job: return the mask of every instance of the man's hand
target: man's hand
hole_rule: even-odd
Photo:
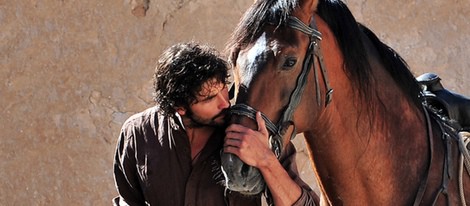
[[[274,154],[271,150],[269,146],[269,133],[266,128],[264,119],[262,117],[260,112],[256,112],[256,119],[258,127],[258,130],[256,131],[246,127],[238,124],[233,124],[229,126],[226,130],[226,134],[224,148],[224,152],[231,153],[237,155],[241,160],[247,164],[258,168],[262,167],[266,167],[271,161],[278,161]]]

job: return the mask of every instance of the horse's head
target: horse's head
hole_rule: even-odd
[[[256,130],[255,111],[261,111],[271,137],[271,144],[273,151],[280,158],[285,145],[295,133],[303,131],[308,123],[299,113],[306,112],[306,110],[318,109],[329,101],[331,90],[327,81],[323,81],[326,77],[326,72],[324,68],[313,71],[314,64],[320,66],[316,59],[323,58],[314,56],[318,54],[321,35],[316,28],[313,15],[317,2],[304,0],[292,1],[275,1],[259,0],[246,12],[234,33],[228,49],[231,53],[230,60],[235,69],[235,80],[238,86],[238,90],[236,102],[232,109],[232,122],[241,124]],[[226,175],[226,183],[229,189],[247,194],[255,194],[261,192],[264,188],[264,182],[261,175],[257,169],[245,164],[233,154],[222,154],[222,166]],[[314,72],[315,82],[325,82],[320,90],[319,83],[313,88],[306,88],[307,78],[312,78],[309,72]],[[317,99],[301,101],[303,91],[323,93],[323,95],[318,95]],[[317,107],[312,106],[308,107],[306,102],[319,102]],[[316,91],[310,91],[317,87]]]
[[[409,161],[409,167],[403,167],[402,160],[411,156],[421,158],[422,163],[428,160],[419,154],[427,148],[422,142],[424,135],[419,133],[426,130],[419,94],[419,87],[404,61],[389,47],[383,43],[366,27],[358,24],[344,3],[339,0],[258,0],[245,14],[229,41],[230,60],[235,69],[235,80],[238,90],[231,120],[256,130],[257,125],[254,119],[254,111],[262,111],[272,138],[271,145],[274,151],[282,160],[285,147],[293,134],[303,132],[306,138],[307,146],[322,191],[332,205],[353,202],[360,205],[369,202],[377,203],[389,198],[390,204],[400,195],[402,204],[409,204],[410,197],[406,195],[418,190],[412,186],[404,193],[392,189],[374,197],[370,197],[370,193],[379,194],[384,188],[372,186],[374,178],[377,186],[387,175],[391,177],[390,182],[407,178],[407,182],[419,185],[419,175],[409,175],[410,168],[417,172],[426,165],[412,166],[416,161]],[[258,170],[244,164],[236,156],[229,154],[222,154],[222,166],[225,171],[227,185],[229,189],[252,195],[263,190],[262,177]],[[368,182],[367,190],[355,191],[356,185]],[[336,89],[333,102],[327,107],[330,102],[332,93],[329,80]],[[384,155],[383,150],[392,151],[398,157],[392,160],[389,155]],[[413,134],[418,138],[393,138]],[[383,164],[373,164],[383,156]]]

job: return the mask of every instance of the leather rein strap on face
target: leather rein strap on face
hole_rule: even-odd
[[[270,138],[271,147],[277,158],[280,158],[283,146],[282,143],[282,137],[285,133],[289,125],[294,125],[294,130],[291,135],[291,140],[296,136],[295,125],[292,120],[293,114],[301,100],[301,98],[307,82],[307,78],[311,67],[314,67],[314,73],[316,90],[317,102],[320,107],[321,105],[321,94],[320,87],[318,82],[317,67],[315,63],[315,55],[318,59],[326,90],[325,108],[330,103],[333,90],[330,86],[320,47],[321,35],[317,28],[316,23],[313,17],[311,23],[312,27],[308,26],[295,16],[289,16],[286,20],[286,25],[308,35],[310,40],[309,44],[302,67],[302,70],[297,79],[296,86],[290,96],[288,105],[286,107],[276,126],[263,112],[261,114],[266,123],[267,128],[271,135]],[[237,104],[231,107],[232,114],[240,115],[248,117],[255,121],[256,121],[255,115],[256,110],[250,106],[245,104]]]

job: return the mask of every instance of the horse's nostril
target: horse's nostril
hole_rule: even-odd
[[[251,168],[252,167],[246,164],[243,164],[241,170],[241,175],[246,178],[247,177],[249,172]]]

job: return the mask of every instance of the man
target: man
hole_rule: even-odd
[[[119,194],[113,201],[115,205],[166,205],[170,206],[197,205],[213,206],[224,205],[261,205],[260,196],[249,197],[233,192],[226,191],[221,183],[220,160],[220,152],[224,145],[225,125],[230,105],[227,86],[229,74],[227,64],[214,49],[194,43],[181,43],[173,46],[164,51],[158,62],[154,76],[155,98],[157,105],[129,118],[123,125],[116,149],[114,168],[115,183]],[[242,137],[251,136],[267,140],[266,130],[254,131],[239,125],[232,125],[227,132],[226,151],[239,155],[265,172],[268,185],[273,178],[288,178],[279,181],[295,184],[286,184],[287,188],[280,188],[281,185],[275,184],[270,188],[275,203],[286,200],[292,203],[296,201],[301,205],[310,199],[308,186],[300,181],[301,185],[308,189],[302,189],[288,176],[283,176],[287,173],[279,163],[271,164],[266,161],[275,161],[268,158],[260,158],[249,153],[239,153],[240,145],[236,144],[244,141]],[[261,151],[269,151],[268,144],[260,140],[251,148]],[[298,180],[296,169],[290,172]],[[297,191],[293,193],[285,193],[284,190]],[[259,124],[264,125],[262,119]]]

